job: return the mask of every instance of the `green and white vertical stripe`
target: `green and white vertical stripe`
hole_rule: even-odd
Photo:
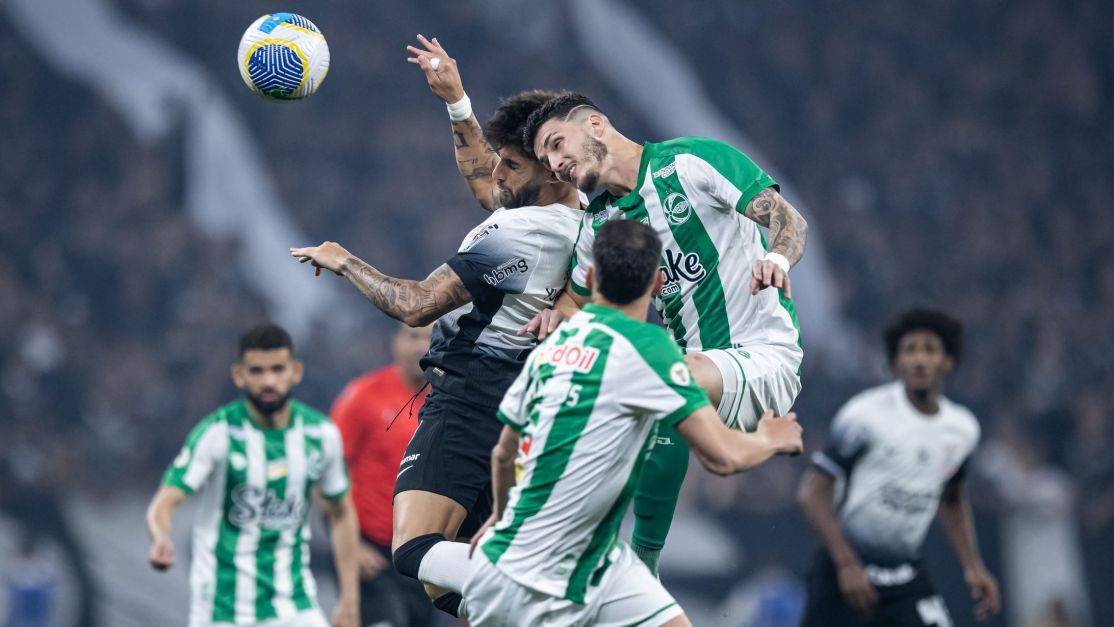
[[[659,420],[673,424],[709,402],[705,394],[693,383],[680,350],[665,330],[630,318],[617,311],[589,304],[536,349],[501,404],[498,417],[530,439],[522,462],[524,471],[520,483],[513,489],[504,517],[483,540],[482,553],[507,575],[528,587],[584,604],[605,566]]]
[[[675,338],[687,352],[753,345],[784,345],[799,351],[800,335],[793,303],[777,290],[767,289],[752,297],[749,287],[750,266],[767,252],[760,228],[742,214],[751,198],[776,183],[743,154],[727,144],[706,138],[685,137],[658,144],[645,143],[637,188],[621,199],[601,194],[584,214],[571,272],[571,282],[576,292],[587,295],[586,270],[592,265],[591,250],[597,230],[610,219],[637,219],[651,225],[663,241],[662,271],[666,279],[661,298],[655,299],[655,306]]]
[[[205,622],[253,623],[270,619],[288,617],[315,606],[315,586],[308,567],[309,528],[307,522],[311,488],[316,484],[326,496],[340,497],[348,488],[339,433],[325,416],[293,400],[291,422],[287,429],[259,429],[248,415],[246,403],[239,400],[220,409],[200,424],[186,444],[191,453],[182,453],[164,478],[164,483],[192,490],[202,487],[200,511],[194,526],[194,552],[191,570],[191,613]]]

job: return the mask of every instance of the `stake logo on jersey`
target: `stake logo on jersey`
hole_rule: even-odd
[[[636,186],[621,198],[605,192],[593,200],[581,225],[570,282],[575,293],[588,296],[587,273],[593,264],[591,248],[601,225],[612,219],[635,219],[652,226],[664,244],[660,268],[664,280],[661,295],[653,300],[655,308],[680,345],[687,351],[725,349],[734,345],[778,345],[800,355],[800,338],[794,305],[779,289],[767,289],[754,296],[747,287],[752,263],[766,254],[766,245],[758,224],[743,215],[749,202],[766,188],[776,188],[776,183],[744,154],[721,142],[701,137],[682,137],[669,142],[645,143]]]
[[[292,530],[300,526],[308,510],[308,504],[300,498],[280,499],[274,490],[244,485],[234,487],[231,493],[233,508],[229,513],[229,522],[241,528],[252,525],[257,525],[264,528],[280,530]]]

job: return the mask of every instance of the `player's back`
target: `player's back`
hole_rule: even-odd
[[[436,388],[483,405],[496,406],[537,341],[530,335],[517,336],[517,331],[543,309],[552,306],[564,285],[569,261],[576,239],[582,211],[558,204],[498,210],[470,232],[448,264],[459,276],[472,297],[472,302],[440,318],[435,324],[430,350],[421,363]]]
[[[591,580],[616,546],[617,533],[659,421],[676,422],[709,401],[692,382],[678,347],[663,329],[630,318],[616,310],[589,304],[538,346],[500,408],[499,419],[521,430],[522,477],[512,492],[504,518],[485,539],[481,550],[496,566],[519,584],[583,604]]]

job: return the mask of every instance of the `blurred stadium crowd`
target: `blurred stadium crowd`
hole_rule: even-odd
[[[899,309],[919,302],[951,311],[966,324],[968,352],[948,392],[982,419],[984,440],[977,504],[980,535],[1009,598],[1033,572],[1012,562],[1017,551],[1054,551],[1062,545],[1036,542],[1043,522],[1066,519],[1065,540],[1085,563],[1079,586],[1091,585],[1092,624],[1114,624],[1109,588],[1114,582],[1114,285],[1114,109],[1114,4],[1096,2],[953,0],[914,5],[874,0],[852,6],[828,0],[748,3],[642,1],[636,7],[682,50],[711,94],[790,179],[827,251],[843,315],[869,338]],[[138,142],[103,97],[56,77],[19,36],[0,38],[0,128],[5,128],[0,167],[0,369],[0,509],[35,528],[46,500],[151,488],[192,424],[232,393],[227,372],[236,335],[268,311],[231,263],[239,243],[200,232],[182,211],[181,137],[153,143]],[[511,26],[499,13],[519,10],[516,3],[334,3],[304,8],[330,39],[334,68],[321,93],[303,105],[269,106],[248,94],[231,64],[235,41],[260,8],[212,1],[121,0],[118,6],[133,20],[199,60],[247,121],[293,217],[312,241],[335,238],[390,274],[419,278],[449,256],[469,227],[481,219],[455,169],[445,114],[416,72],[405,64],[403,47],[415,32],[435,34],[458,59],[477,112],[493,109],[496,96],[529,87],[573,87],[597,97],[620,127],[639,137],[643,124],[574,50],[555,54],[568,29],[559,7],[542,10],[550,27]],[[734,545],[745,574],[800,571],[812,540],[792,498],[802,460],[782,460],[735,482],[691,472],[681,527],[709,525]],[[385,336],[392,323],[370,308],[343,339],[323,323],[299,342],[309,377],[298,396],[325,409],[349,377],[387,362]],[[801,319],[806,351],[805,387],[798,407],[812,447],[822,445],[829,417],[849,395],[885,376],[880,363],[808,354],[809,320]],[[1087,625],[1086,600],[1061,598],[1062,610],[1034,608],[1024,624]],[[726,595],[741,577],[710,588],[666,551],[664,571],[707,590]],[[967,616],[961,584],[950,605],[960,625]],[[529,36],[536,46],[512,47],[509,40]]]

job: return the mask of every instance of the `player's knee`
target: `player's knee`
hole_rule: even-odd
[[[685,361],[693,375],[695,383],[707,393],[713,406],[718,405],[723,393],[723,377],[715,363],[710,357],[699,353],[690,353],[685,355]]]
[[[393,551],[393,564],[398,573],[414,579],[418,579],[420,565],[427,552],[436,544],[446,540],[445,535],[438,533],[430,533],[413,538],[403,543]]]

